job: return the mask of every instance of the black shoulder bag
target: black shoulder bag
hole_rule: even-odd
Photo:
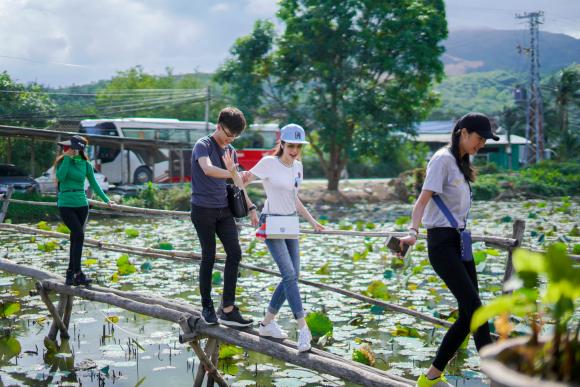
[[[248,214],[248,209],[245,195],[244,190],[241,189],[234,184],[228,183],[226,185],[228,205],[229,208],[235,218],[245,218]],[[222,168],[227,170],[222,159],[220,155],[219,149],[216,149]],[[210,135],[211,145],[217,148],[218,146],[214,139]],[[226,180],[231,182],[231,179]]]

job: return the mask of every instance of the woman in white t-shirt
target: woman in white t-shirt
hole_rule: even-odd
[[[262,210],[261,225],[266,219],[266,215],[292,215],[297,213],[301,215],[318,231],[323,230],[323,226],[318,223],[304,206],[298,197],[298,191],[303,179],[303,166],[299,159],[303,144],[307,144],[304,130],[300,125],[290,124],[282,127],[280,141],[273,155],[262,158],[254,168],[244,174],[244,183],[247,184],[257,178],[261,179],[266,193],[267,199]],[[300,268],[299,245],[297,239],[270,239],[266,238],[265,243],[279,268],[282,278],[272,295],[266,315],[259,328],[259,335],[285,340],[288,336],[275,321],[276,314],[287,299],[299,327],[298,349],[300,353],[310,350],[312,337],[309,329],[305,321],[305,313],[302,306],[298,282]]]
[[[483,147],[488,139],[499,140],[492,131],[489,119],[481,113],[469,113],[458,120],[452,132],[450,145],[438,150],[429,161],[423,186],[412,213],[412,225],[409,229],[409,236],[401,239],[401,245],[406,244],[411,245],[415,244],[421,219],[427,231],[428,254],[431,265],[458,301],[459,317],[449,329],[443,338],[431,367],[417,381],[418,387],[444,386],[449,385],[443,374],[443,370],[469,334],[471,318],[476,309],[481,305],[478,289],[477,275],[473,259],[462,261],[461,252],[460,231],[466,227],[468,213],[471,205],[471,193],[470,182],[475,181],[475,174],[470,161],[470,156],[475,154]],[[478,350],[492,342],[487,322],[474,333],[474,340]],[[446,216],[434,200],[436,194],[449,212]]]

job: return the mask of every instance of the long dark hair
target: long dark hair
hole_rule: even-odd
[[[465,178],[468,182],[474,182],[476,178],[476,171],[471,163],[469,154],[467,153],[461,157],[460,150],[461,129],[465,127],[461,119],[456,122],[451,135],[451,140],[448,146],[452,154],[455,158],[458,166],[460,170],[463,174]],[[470,133],[473,131],[468,128],[465,129]]]
[[[272,151],[271,155],[273,155],[277,157],[281,157],[283,153],[283,146],[285,143],[285,142],[281,140],[277,140],[277,142],[275,146]]]

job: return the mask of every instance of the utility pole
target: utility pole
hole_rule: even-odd
[[[541,161],[544,157],[543,109],[543,104],[540,86],[539,61],[539,25],[543,23],[543,11],[532,12],[516,15],[516,19],[528,19],[529,23],[530,37],[530,48],[517,47],[520,53],[524,52],[527,53],[530,60],[529,89],[527,94],[526,129],[526,140],[530,142],[525,148],[525,152],[524,156],[527,164]]]
[[[210,131],[209,124],[209,112],[211,96],[211,90],[209,84],[207,87],[207,91],[205,107],[205,118],[206,128],[206,132],[208,135]]]

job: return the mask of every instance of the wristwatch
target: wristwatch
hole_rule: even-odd
[[[252,206],[249,208],[248,207],[248,212],[254,211],[258,208],[254,205]]]
[[[411,227],[407,230],[409,231],[409,235],[412,236],[417,237],[418,235],[418,230],[414,228]]]

